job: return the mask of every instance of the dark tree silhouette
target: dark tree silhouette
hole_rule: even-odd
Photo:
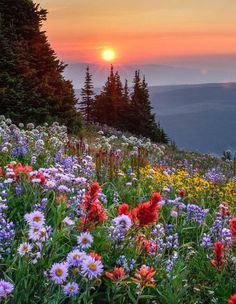
[[[96,96],[93,111],[93,120],[122,130],[130,131],[132,133],[148,137],[157,142],[168,143],[168,138],[163,129],[161,128],[159,123],[157,124],[155,120],[155,114],[153,114],[149,95],[148,86],[144,77],[141,81],[139,71],[135,71],[133,90],[130,95],[127,81],[125,81],[125,86],[122,85],[118,72],[114,73],[113,65],[111,67],[110,74],[100,94]]]
[[[91,122],[92,120],[92,112],[94,105],[94,95],[92,79],[92,75],[90,74],[89,67],[86,68],[86,73],[84,86],[81,91],[81,100],[79,103],[79,109],[82,114],[84,118],[87,122]]]
[[[39,123],[46,121],[51,122],[56,120],[69,126],[79,127],[80,123],[79,116],[75,109],[76,100],[71,82],[64,79],[62,75],[65,65],[57,59],[56,55],[48,41],[45,32],[41,30],[42,22],[46,20],[47,11],[41,8],[30,0],[0,0],[0,48],[1,52],[0,61],[0,112],[11,118],[16,122],[24,121],[22,122],[33,121]]]

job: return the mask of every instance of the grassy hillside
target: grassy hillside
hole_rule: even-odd
[[[102,131],[86,130],[76,138],[69,137],[66,128],[55,123],[51,126],[15,125],[1,117],[0,128],[0,297],[1,303],[38,303],[42,304],[71,303],[150,303],[167,304],[226,303],[236,292],[236,190],[236,181],[232,163],[222,161],[208,155],[188,153],[165,146],[158,146],[148,140],[122,134],[106,128]]]

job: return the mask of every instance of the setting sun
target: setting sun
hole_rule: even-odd
[[[104,51],[103,49],[102,55],[102,59],[106,61],[111,61],[115,59],[116,57],[115,51],[111,49],[105,49]]]

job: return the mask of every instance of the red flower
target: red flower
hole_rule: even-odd
[[[123,203],[118,209],[118,215],[124,215],[122,214],[129,216],[131,219],[132,217],[132,216],[130,212],[129,211],[129,205],[125,203]]]
[[[156,193],[155,192],[152,196],[151,201],[140,204],[138,207],[133,209],[132,214],[134,220],[138,219],[137,220],[139,221],[139,225],[143,227],[144,226],[148,225],[158,220],[158,212],[160,209],[160,207],[158,203],[161,201],[161,197],[160,194]]]
[[[90,187],[89,192],[86,193],[82,204],[80,204],[80,208],[82,209],[84,213],[84,217],[81,218],[81,220],[84,224],[83,228],[84,232],[87,228],[98,225],[100,222],[104,222],[107,218],[106,213],[101,203],[98,199],[101,189],[98,183],[93,183]]]
[[[126,278],[127,276],[125,274],[123,267],[114,267],[114,268],[113,272],[105,272],[105,276],[114,282],[120,281]]]
[[[32,170],[32,167],[27,165],[23,167],[21,163],[19,163],[14,167],[11,163],[8,167],[13,169],[14,172],[17,177],[20,174],[24,174],[32,172],[33,168]]]
[[[233,236],[236,236],[236,217],[234,217],[230,222],[230,230]]]
[[[152,268],[148,267],[144,265],[138,270],[137,270],[133,278],[131,278],[133,282],[137,284],[138,286],[143,287],[148,286],[155,287],[155,284],[153,284],[154,280],[153,277],[155,274],[154,268]]]
[[[235,294],[231,296],[230,300],[228,300],[227,304],[236,304],[236,294]]]
[[[60,202],[66,203],[67,202],[67,198],[64,194],[60,194],[60,195],[56,197],[55,204],[57,206],[59,206]]]
[[[99,193],[101,190],[100,186],[99,184],[95,182],[96,183],[93,183],[90,187],[89,195],[91,200],[95,200],[98,199]]]
[[[179,191],[179,195],[182,199],[184,197],[185,193],[185,191],[183,189]]]
[[[143,240],[142,247],[144,251],[146,251],[147,254],[151,254],[152,253],[157,252],[157,244],[149,240]]]
[[[40,184],[42,184],[42,185],[46,183],[46,179],[45,176],[40,173],[37,173],[35,177],[38,179],[40,179]]]
[[[94,252],[92,252],[88,254],[97,261],[101,261],[102,257],[101,259],[101,256]]]
[[[218,269],[219,269],[223,268],[225,260],[224,259],[224,247],[222,243],[220,242],[216,242],[214,245],[214,251],[213,249],[214,258],[215,259],[211,260],[211,265]]]
[[[0,169],[0,177],[3,177],[3,172],[1,166]]]

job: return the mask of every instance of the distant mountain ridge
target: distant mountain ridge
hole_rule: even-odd
[[[219,57],[207,58],[186,58],[183,60],[180,59],[173,61],[160,62],[152,64],[132,64],[120,65],[114,64],[114,69],[119,71],[122,80],[128,79],[130,85],[131,85],[135,70],[140,70],[141,74],[145,76],[149,86],[172,85],[208,83],[236,82],[236,56],[230,56],[226,57],[218,56]],[[72,80],[75,88],[78,89],[83,85],[86,68],[88,64],[93,77],[94,85],[97,87],[101,87],[106,80],[109,73],[110,65],[109,63],[101,65],[88,63],[70,63],[67,67],[64,73],[66,78]]]
[[[196,151],[218,155],[222,155],[224,150],[229,149],[234,153],[236,152],[236,83],[211,83],[206,84],[163,86],[150,86],[149,89],[153,110],[165,131],[171,139],[175,141],[178,147]],[[75,90],[78,97],[79,95],[79,90]],[[96,92],[100,92],[98,88]]]
[[[236,83],[218,84],[212,83],[210,84],[186,85],[176,86],[150,87],[150,96],[155,113],[162,126],[171,139],[173,139],[179,147],[191,150],[219,155],[222,155],[223,150],[230,149],[234,154],[236,151]]]

